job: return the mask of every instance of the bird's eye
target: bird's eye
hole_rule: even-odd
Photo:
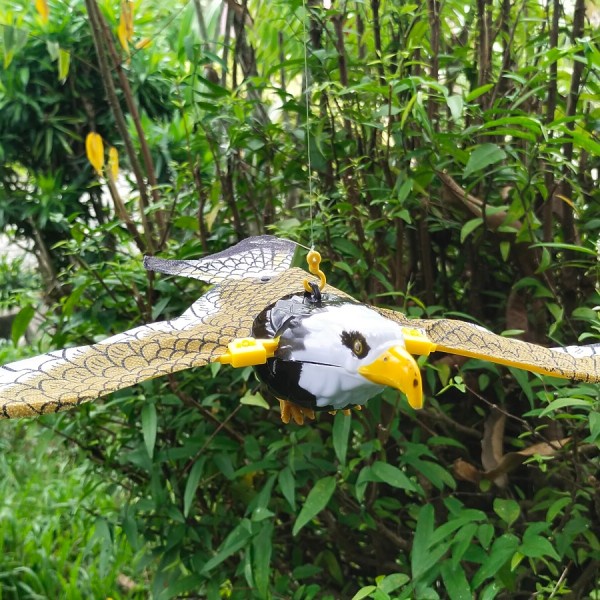
[[[344,331],[341,336],[341,340],[344,346],[350,349],[357,358],[361,359],[368,355],[370,348],[363,334],[357,331]]]

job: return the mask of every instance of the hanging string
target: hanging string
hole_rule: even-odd
[[[308,57],[308,37],[307,22],[309,15],[306,0],[303,0],[303,8],[304,12],[303,25],[303,39],[304,61],[305,94],[306,110],[306,120],[305,124],[306,134],[307,161],[308,177],[309,208],[310,222],[310,247],[314,250],[314,215],[313,213],[314,203],[311,158],[310,149],[310,89],[309,80]]]

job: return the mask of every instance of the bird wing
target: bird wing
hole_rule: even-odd
[[[227,279],[227,273],[231,268],[226,257],[222,264],[197,261],[203,278],[212,278],[209,268],[218,268],[221,282],[196,301],[183,315],[173,320],[143,325],[111,337],[97,344],[64,349],[26,359],[0,367],[0,418],[31,416],[62,411],[142,381],[180,370],[207,364],[225,352],[228,344],[233,338],[250,336],[254,320],[264,309],[286,295],[303,291],[303,280],[309,275],[300,269],[281,269],[290,255],[290,242],[285,248],[274,251],[269,260],[268,249],[260,245],[258,268],[241,253],[254,277]],[[256,258],[256,245],[251,245],[250,249]]]
[[[207,283],[217,284],[225,280],[264,277],[271,277],[284,272],[289,269],[297,246],[294,242],[266,235],[250,237],[223,251],[198,260],[170,260],[146,256],[144,260],[144,266],[148,270],[198,279]]]
[[[421,329],[436,346],[435,350],[468,357],[477,358],[546,375],[589,382],[600,382],[600,344],[595,345],[548,348],[495,334],[480,326],[470,323],[448,319],[435,319],[429,320],[409,319],[401,313],[386,309],[378,309],[384,316],[403,325]]]

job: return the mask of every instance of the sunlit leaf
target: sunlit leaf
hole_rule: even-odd
[[[108,159],[109,173],[113,180],[117,178],[119,171],[119,158],[117,149],[112,146],[109,149],[109,157]]]
[[[70,52],[60,48],[58,54],[58,78],[61,83],[65,82],[68,76],[70,66],[70,62],[71,54]]]
[[[133,37],[133,4],[128,0],[123,0],[121,3],[121,15],[117,32],[119,40],[123,48],[127,52],[129,52],[129,43]]]
[[[86,154],[89,161],[99,176],[102,175],[102,171],[104,164],[104,146],[102,138],[100,135],[94,132],[89,132],[86,138]]]
[[[40,16],[43,23],[45,24],[48,22],[49,14],[49,9],[48,5],[47,0],[35,0],[35,7],[37,11]]]

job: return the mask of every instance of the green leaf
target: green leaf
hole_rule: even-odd
[[[216,555],[204,564],[201,573],[206,573],[220,564],[230,556],[241,549],[242,547],[246,546],[251,537],[251,522],[245,517],[230,533],[224,541]]]
[[[316,483],[309,493],[303,506],[295,522],[292,532],[294,536],[309,522],[320,512],[326,507],[335,490],[336,484],[335,477],[330,476],[320,479]]]
[[[501,536],[495,540],[488,556],[471,581],[471,584],[475,590],[488,578],[494,576],[516,552],[519,545],[519,539],[513,534],[508,533]]]
[[[590,435],[585,441],[589,443],[595,443],[600,436],[600,413],[593,411],[591,411],[588,416],[589,422]]]
[[[270,567],[272,552],[272,540],[274,525],[272,520],[264,523],[260,531],[254,539],[252,545],[253,553],[253,574],[254,582],[260,598],[270,598],[268,591],[269,587]]]
[[[538,418],[543,417],[552,412],[565,408],[580,407],[584,407],[591,408],[592,405],[590,401],[578,398],[570,398],[559,398],[551,402],[542,410],[538,416]]]
[[[206,457],[202,457],[196,461],[190,471],[186,484],[184,495],[184,506],[183,510],[184,518],[188,516],[200,479],[204,471],[204,465],[206,461]]]
[[[268,410],[270,407],[269,405],[260,393],[252,393],[251,391],[247,391],[244,396],[240,400],[240,404],[255,406],[263,408]]]
[[[353,596],[351,600],[361,600],[370,596],[373,592],[377,590],[377,586],[369,585],[371,586],[366,586],[362,588]]]
[[[61,48],[60,47],[58,58],[58,78],[61,83],[65,82],[68,76],[69,71],[71,54],[67,51]]]
[[[517,550],[525,556],[532,558],[540,558],[544,556],[549,556],[556,560],[560,560],[561,558],[549,540],[538,533],[539,528],[538,524],[545,528],[547,523],[540,524],[534,523],[528,527],[523,536],[522,543]]]
[[[450,600],[472,600],[473,596],[472,592],[463,569],[460,565],[454,567],[450,561],[444,561],[441,566],[441,572],[447,594]]]
[[[447,98],[446,101],[449,108],[452,118],[455,122],[459,121],[462,115],[463,107],[463,101],[462,96],[458,95],[452,95]]]
[[[148,454],[153,459],[157,430],[157,414],[155,405],[151,403],[147,403],[143,406],[141,414],[142,431],[145,444]]]
[[[31,305],[26,305],[19,311],[12,322],[11,331],[11,338],[14,345],[17,345],[22,336],[26,333],[28,327],[35,313],[35,308]]]
[[[472,174],[480,171],[491,165],[501,161],[505,159],[506,153],[498,145],[490,143],[486,143],[478,146],[472,151],[462,176],[467,177]]]
[[[509,499],[495,498],[493,504],[494,511],[509,527],[516,521],[520,514],[520,505],[515,500]]]
[[[289,466],[279,472],[278,478],[279,486],[283,495],[290,505],[292,510],[296,512],[295,491],[295,478]]]
[[[410,581],[409,576],[403,573],[394,573],[385,577],[378,585],[379,589],[388,594],[393,592],[403,586]]]
[[[332,434],[334,451],[341,465],[345,465],[348,446],[348,442],[351,423],[351,419],[340,412],[338,412],[334,418]]]
[[[471,233],[481,225],[483,224],[483,218],[479,217],[467,221],[462,227],[460,234],[460,240],[462,245],[470,233]]]
[[[488,91],[493,88],[494,84],[490,83],[476,88],[469,93],[466,98],[466,102],[470,102],[476,99]]]
[[[394,487],[410,491],[417,491],[414,485],[410,480],[399,468],[381,461],[376,461],[371,467],[371,472],[383,482]]]

